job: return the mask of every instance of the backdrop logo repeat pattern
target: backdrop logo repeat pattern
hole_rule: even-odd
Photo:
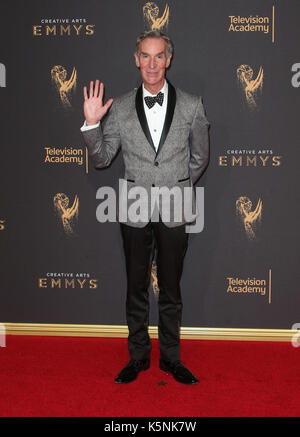
[[[246,16],[241,16],[229,15],[229,21],[230,23],[228,29],[229,32],[260,32],[265,34],[269,34],[270,30],[270,25],[271,19],[267,16],[252,15]]]
[[[168,25],[169,21],[170,9],[167,3],[166,5],[163,13],[160,17],[159,14],[160,10],[156,3],[152,2],[148,2],[143,6],[143,10],[144,18],[149,28],[153,30],[157,29],[160,30],[165,30],[166,32]]]
[[[156,298],[158,298],[159,290],[157,272],[157,264],[155,258],[152,262],[151,268],[151,272],[152,288],[154,294]]]
[[[241,147],[243,146],[234,146],[233,149],[231,145],[225,152],[225,153],[217,157],[218,161],[218,166],[222,167],[239,168],[243,167],[252,168],[279,168],[282,164],[282,155],[275,155],[272,149],[268,148],[267,146],[263,149],[258,148],[254,147],[250,149],[246,148],[250,146]]]
[[[98,186],[115,187],[124,170],[121,152],[107,169],[91,169],[87,178],[83,168],[89,162],[80,130],[83,122],[82,87],[98,77],[105,85],[105,101],[133,89],[141,79],[132,59],[135,36],[144,29],[162,29],[174,39],[176,53],[168,76],[174,85],[196,95],[202,95],[210,125],[211,161],[199,184],[205,186],[205,212],[200,229],[191,236],[182,283],[183,292],[187,294],[184,318],[185,326],[203,326],[211,321],[216,326],[249,326],[256,328],[290,327],[299,307],[297,290],[298,216],[297,188],[298,136],[297,114],[300,110],[296,91],[300,89],[299,28],[297,22],[300,12],[299,0],[284,1],[260,0],[245,1],[191,0],[188,5],[178,0],[130,1],[101,2],[73,0],[70,9],[49,1],[46,9],[40,2],[28,1],[20,14],[16,14],[12,3],[2,10],[2,30],[4,35],[10,35],[11,45],[4,44],[0,61],[0,93],[3,112],[0,139],[3,154],[1,161],[2,193],[0,217],[0,231],[3,253],[1,263],[3,267],[1,312],[3,320],[53,322],[59,319],[71,322],[125,324],[123,302],[126,280],[118,223],[99,223],[95,210],[99,202],[95,196]],[[97,307],[85,292],[82,300],[59,301],[59,315],[55,313],[54,288],[81,288],[79,282],[64,283],[76,278],[45,276],[49,269],[66,272],[68,268],[75,272],[86,271],[99,273],[105,304]],[[268,294],[269,280],[264,273],[269,264],[277,273],[272,284],[277,297],[267,315],[255,311],[263,301],[264,283],[260,292],[234,291],[234,287],[255,286],[250,284],[229,284],[228,277],[238,280],[266,280],[265,298]],[[39,275],[46,287],[42,294],[46,311],[41,313],[33,303]],[[152,265],[150,286],[157,298],[159,290],[156,259]],[[27,275],[16,275],[13,286],[10,278],[18,265]],[[17,305],[19,295],[24,305],[21,314]],[[21,195],[16,198],[14,189],[21,185]],[[16,256],[13,242],[18,241],[20,249]],[[157,322],[154,314],[150,312],[150,324]],[[82,313],[82,304],[88,309]]]
[[[262,66],[260,67],[256,78],[253,78],[254,75],[253,70],[249,65],[243,64],[238,67],[236,72],[237,76],[238,82],[242,89],[243,89],[246,101],[250,109],[255,109],[259,106],[257,101],[259,92],[262,93],[263,79],[264,75]]]
[[[268,274],[266,274],[265,278],[258,278],[255,276],[244,278],[237,275],[227,276],[226,279],[226,285],[225,289],[226,293],[236,295],[242,295],[263,296],[268,298],[268,303],[271,304],[272,300],[272,271],[273,270],[269,269]]]
[[[257,224],[261,222],[262,212],[262,201],[263,200],[259,199],[256,206],[252,212],[253,205],[251,200],[246,196],[240,196],[236,201],[236,213],[239,217],[243,224],[244,229],[247,236],[251,240],[256,238],[255,230],[257,226]]]
[[[227,26],[227,31],[238,35],[246,33],[247,34],[261,34],[265,36],[271,36],[272,43],[276,42],[275,41],[275,5],[273,5],[270,15],[253,14],[247,15],[228,15],[229,22]]]
[[[44,146],[44,150],[45,154],[43,158],[43,162],[47,164],[57,165],[58,164],[67,164],[65,165],[75,164],[81,167],[84,163],[84,152],[82,148],[78,148],[70,146],[68,147],[56,147]]]
[[[67,79],[67,71],[64,67],[60,65],[52,66],[51,73],[51,79],[53,83],[56,88],[61,102],[64,108],[68,109],[71,108],[70,97],[71,99],[71,91],[75,91],[76,89],[77,72],[74,66],[69,79]]]
[[[73,272],[47,272],[38,278],[38,288],[48,289],[46,288],[55,289],[55,288],[62,289],[89,289],[94,290],[98,288],[98,279],[94,277],[91,273]]]
[[[90,36],[94,35],[95,31],[95,24],[88,24],[88,20],[85,18],[44,18],[40,20],[41,24],[32,26],[33,37],[73,37]]]
[[[53,201],[55,210],[60,219],[62,225],[65,233],[68,235],[74,235],[74,228],[78,218],[79,210],[79,199],[76,194],[73,203],[71,207],[69,207],[69,198],[66,194],[62,193],[57,193],[54,197]]]

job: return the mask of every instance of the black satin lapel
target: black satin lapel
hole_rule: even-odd
[[[168,101],[166,115],[164,124],[156,156],[158,154],[162,147],[168,134],[173,118],[176,102],[176,91],[175,89],[169,81],[168,84]]]
[[[136,99],[135,101],[137,114],[142,128],[147,139],[149,143],[156,153],[156,150],[149,129],[144,109],[143,100],[142,84],[138,89],[136,93]]]

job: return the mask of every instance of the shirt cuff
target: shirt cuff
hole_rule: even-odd
[[[100,123],[100,120],[97,124],[91,125],[86,125],[86,120],[85,120],[83,125],[80,129],[82,132],[93,129],[99,127]]]

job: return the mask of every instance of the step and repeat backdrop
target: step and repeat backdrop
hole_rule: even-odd
[[[83,86],[98,78],[105,83],[105,99],[123,94],[140,85],[140,77],[134,61],[135,39],[145,29],[163,29],[175,42],[175,54],[167,76],[173,85],[202,97],[210,127],[210,164],[197,186],[204,187],[204,229],[191,235],[182,278],[183,310],[183,326],[202,327],[289,329],[300,320],[299,228],[300,70],[300,0],[169,0],[150,2],[143,0],[15,0],[1,5],[0,92],[1,109],[0,126],[1,159],[0,164],[0,209],[1,273],[0,322],[125,325],[126,275],[119,223],[99,223],[95,215],[100,202],[95,195],[100,187],[107,186],[117,189],[124,170],[123,158],[120,152],[109,168],[97,170],[92,167],[80,129],[83,123]],[[151,302],[150,325],[157,325],[156,301],[159,292],[154,260],[149,288]]]

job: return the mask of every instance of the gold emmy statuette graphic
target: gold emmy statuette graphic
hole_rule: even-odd
[[[152,285],[153,291],[155,296],[157,297],[159,292],[158,282],[157,275],[157,266],[155,260],[153,260],[151,269]]]
[[[263,79],[263,70],[261,66],[257,76],[254,80],[253,77],[253,69],[248,65],[243,64],[237,68],[237,77],[239,82],[245,93],[246,100],[248,104],[251,109],[255,109],[257,106],[256,100],[258,91],[262,91]]]
[[[51,77],[53,82],[57,88],[62,103],[65,108],[70,108],[71,106],[69,99],[69,96],[72,89],[76,89],[76,85],[77,73],[74,66],[70,78],[66,81],[67,75],[67,70],[62,66],[58,65],[51,68]]]
[[[236,204],[236,212],[240,217],[243,223],[246,234],[249,239],[255,239],[255,234],[254,229],[257,222],[261,220],[262,210],[262,202],[260,198],[254,211],[251,211],[252,207],[252,202],[248,197],[242,196],[237,199]]]
[[[157,29],[161,29],[168,26],[169,16],[169,8],[168,4],[166,4],[164,12],[162,16],[158,18],[159,11],[159,7],[153,2],[147,2],[143,7],[143,12],[145,20],[147,21],[151,29],[152,30]]]
[[[78,219],[79,201],[78,196],[76,195],[72,206],[68,208],[69,204],[69,198],[63,193],[57,193],[54,197],[53,202],[54,200],[54,206],[57,213],[61,219],[64,230],[66,234],[70,235],[74,233],[73,231],[74,221]]]

